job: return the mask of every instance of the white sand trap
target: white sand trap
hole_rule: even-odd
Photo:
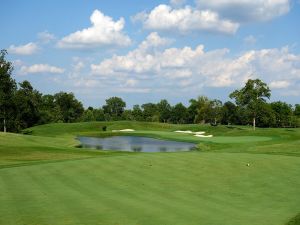
[[[118,131],[125,132],[131,132],[136,130],[133,129],[123,129]]]
[[[184,131],[180,130],[178,130],[173,132],[182,133],[192,134],[193,132],[189,130]]]
[[[197,134],[193,136],[198,137],[202,137],[206,138],[213,137],[213,135],[207,135]]]
[[[196,135],[202,135],[206,132],[202,131],[198,131],[200,132],[195,132]]]
[[[112,130],[112,132],[131,132],[136,130],[133,129],[124,129],[120,130]]]

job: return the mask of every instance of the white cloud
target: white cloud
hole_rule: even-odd
[[[138,48],[130,52],[129,52],[127,56],[119,56],[115,55],[110,59],[102,61],[99,65],[93,64],[91,65],[92,73],[95,74],[108,75],[117,73],[120,75],[125,72],[134,70],[137,73],[143,73],[147,71],[151,71],[155,65],[157,61],[154,55],[149,53],[158,47],[162,47],[169,44],[171,40],[169,39],[161,37],[155,32],[148,35],[146,39],[138,47]]]
[[[295,83],[300,82],[300,55],[293,54],[287,47],[270,49],[252,50],[242,53],[237,56],[231,56],[229,49],[218,49],[210,51],[204,51],[203,44],[193,48],[187,46],[182,48],[169,48],[161,46],[155,49],[143,48],[149,37],[138,47],[124,55],[116,55],[102,61],[98,64],[91,64],[91,70],[95,77],[107,77],[107,79],[114,80],[121,83],[130,86],[130,83],[135,86],[129,88],[142,88],[157,89],[162,88],[168,91],[177,90],[180,92],[181,87],[191,91],[196,90],[200,87],[239,87],[243,85],[248,78],[259,78],[270,84],[271,88],[279,88],[292,90],[296,88]],[[133,80],[132,82],[127,80]]]
[[[125,82],[124,86],[127,87],[133,87],[137,85],[138,83],[138,81],[134,79],[129,79]]]
[[[200,10],[194,9],[190,6],[186,6],[183,8],[174,9],[170,6],[162,4],[156,7],[148,14],[144,12],[137,14],[134,18],[134,20],[142,20],[144,29],[167,31],[176,31],[182,34],[195,31],[204,31],[222,33],[229,34],[233,34],[238,30],[239,24],[226,19],[220,18],[218,14],[210,10]]]
[[[12,45],[9,46],[8,51],[8,52],[12,54],[23,55],[31,55],[36,53],[39,49],[39,48],[36,43],[31,42],[30,43],[23,45],[18,46]]]
[[[290,82],[285,80],[280,80],[278,81],[272,81],[269,85],[271,89],[279,89],[286,88],[290,86]]]
[[[128,46],[131,42],[129,37],[123,33],[123,29],[125,24],[124,18],[120,18],[118,21],[114,21],[111,17],[104,15],[100,10],[95,10],[92,14],[90,18],[92,25],[91,27],[72,33],[62,38],[57,44],[59,48],[74,48],[81,49],[97,47],[110,46]]]
[[[221,15],[226,18],[228,18],[241,23],[246,22],[254,22],[267,21],[279,16],[283,15],[289,12],[290,8],[290,0],[208,0],[210,1],[204,0],[196,0],[198,7],[202,9],[207,9],[217,11]]]
[[[174,6],[180,6],[184,4],[185,4],[186,0],[170,0],[170,4]]]
[[[244,38],[244,43],[248,45],[252,45],[256,44],[257,40],[253,35],[250,35]]]
[[[43,43],[49,43],[49,42],[54,40],[56,39],[55,35],[48,32],[49,31],[44,31],[39,33],[38,34],[38,39]]]
[[[22,66],[20,69],[20,73],[25,75],[25,74],[42,73],[47,73],[60,74],[64,72],[64,69],[63,69],[59,67],[51,66],[47,64],[33,64],[35,65],[27,66]]]

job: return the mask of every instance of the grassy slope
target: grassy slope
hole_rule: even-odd
[[[116,123],[105,123],[109,130],[129,128],[136,129],[135,135],[142,135],[186,141],[201,142],[199,145],[203,152],[159,153],[116,153],[74,149],[74,145],[79,144],[73,139],[77,135],[108,135],[99,131],[103,123],[55,124],[32,128],[33,135],[0,134],[0,216],[0,224],[124,224],[187,225],[192,224],[265,225],[283,225],[300,212],[300,163],[299,150],[300,129],[259,129],[253,133],[249,127],[237,127],[233,128],[190,125],[177,125],[146,123],[114,122]],[[178,129],[203,130],[216,136],[212,139],[199,139],[187,135],[170,132]],[[237,136],[246,136],[237,141]],[[250,162],[250,167],[245,166]]]

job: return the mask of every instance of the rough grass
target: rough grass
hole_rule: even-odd
[[[62,124],[52,124],[30,128],[32,135],[0,134],[0,224],[75,224],[132,225],[255,225],[298,225],[300,206],[300,148],[300,129],[259,129],[253,133],[250,127],[232,127],[220,126],[216,127],[196,125],[175,125],[155,123],[122,122]],[[162,153],[133,153],[98,151],[74,148],[79,144],[74,138],[78,135],[104,136],[117,134],[109,131],[128,128],[137,130],[132,134],[159,138],[194,142],[198,144],[200,151],[194,152]],[[215,136],[210,140],[172,132],[179,129],[183,130],[204,131]],[[107,126],[108,132],[100,131],[103,125]]]

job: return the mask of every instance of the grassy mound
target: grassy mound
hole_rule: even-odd
[[[299,214],[290,220],[286,225],[300,225],[300,212]]]

